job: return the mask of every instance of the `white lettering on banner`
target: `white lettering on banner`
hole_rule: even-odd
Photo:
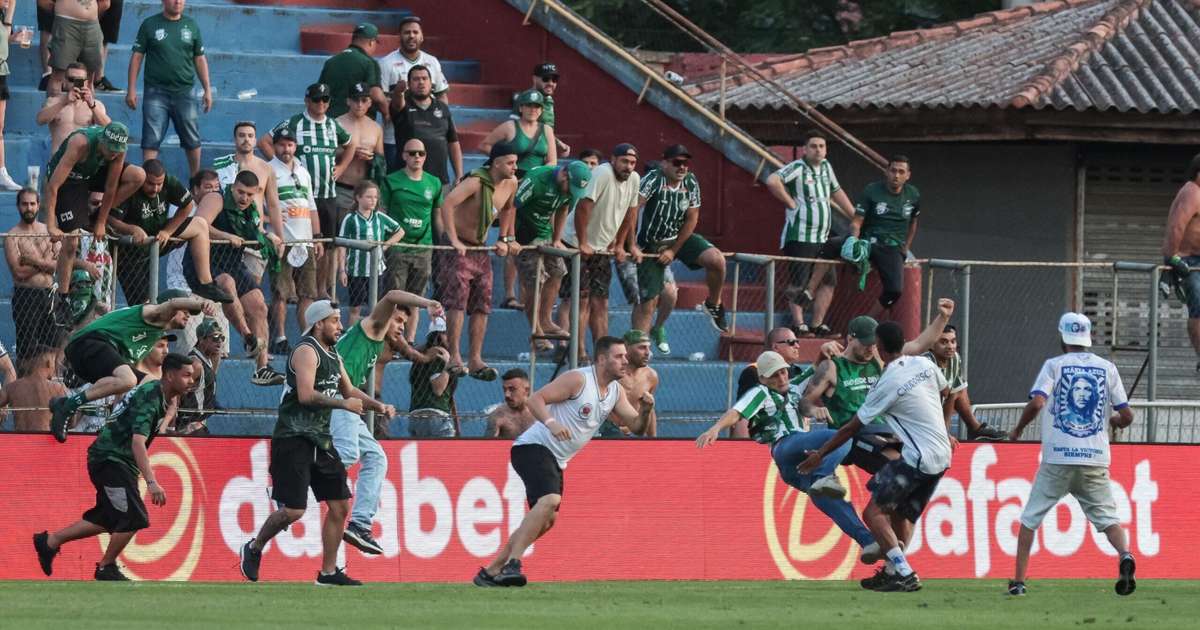
[[[452,505],[448,490],[443,482],[433,477],[419,478],[418,443],[410,443],[401,449],[400,460],[404,531],[404,544],[411,553],[420,558],[432,558],[441,554],[451,538],[453,523]],[[433,523],[429,531],[423,528],[420,509],[424,505],[429,505],[433,511]]]
[[[1017,550],[1017,535],[1020,525],[1020,516],[1024,509],[1024,505],[1032,487],[1031,481],[1021,478],[1009,478],[995,484],[996,498],[1001,504],[996,513],[994,530],[997,544],[1003,553],[1010,557],[1015,557]],[[1036,535],[1031,548],[1031,554],[1035,554],[1041,549]],[[983,572],[979,574],[978,561],[976,577],[986,575],[991,566],[985,567]],[[984,532],[986,546],[987,527],[985,523]]]
[[[935,495],[923,517],[926,522],[925,540],[931,551],[940,556],[951,555],[964,555],[970,550],[967,521],[966,497],[961,483],[957,479],[943,478],[937,488]],[[933,502],[939,495],[948,498],[947,502]]]
[[[977,551],[975,555],[975,575],[986,575],[990,569],[990,548],[988,532],[988,501],[996,492],[996,485],[987,478],[987,469],[998,461],[995,450],[989,447],[981,447],[976,450],[971,462],[971,474],[967,492],[972,508],[972,528],[973,534],[972,543]]]
[[[266,441],[260,441],[249,449],[251,477],[233,477],[222,490],[220,498],[218,519],[223,540],[229,549],[235,554],[248,539],[256,535],[258,526],[265,521],[271,511],[271,504],[266,492],[269,485],[268,468],[268,446]],[[242,529],[238,516],[241,508],[247,504],[251,507],[250,530]]]
[[[381,533],[376,540],[384,551],[383,556],[387,558],[396,558],[400,552],[399,523],[397,516],[397,492],[395,486],[389,480],[383,479],[381,488],[378,507],[374,520],[381,524]]]
[[[1158,499],[1158,484],[1151,479],[1149,460],[1143,460],[1136,465],[1132,497],[1136,510],[1136,538],[1139,552],[1145,555],[1157,555],[1159,551],[1160,538],[1158,533],[1153,531],[1151,504]]]
[[[474,556],[479,557],[494,555],[500,548],[501,533],[498,527],[488,527],[486,532],[480,532],[479,525],[497,525],[503,522],[503,506],[500,495],[495,486],[488,480],[482,477],[476,477],[469,480],[464,486],[458,498],[456,521],[459,537],[465,549]]]

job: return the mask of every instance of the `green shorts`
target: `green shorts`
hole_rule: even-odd
[[[86,21],[56,16],[53,23],[50,50],[50,60],[52,68],[56,70],[65,70],[68,65],[76,61],[82,62],[91,74],[99,73],[101,60],[102,33],[99,21]]]
[[[658,262],[656,258],[657,253],[649,250],[644,250],[646,256],[638,266],[637,275],[640,298],[643,303],[657,298],[663,290],[666,267]],[[693,270],[699,269],[703,266],[699,262],[701,255],[707,250],[714,247],[709,241],[699,234],[692,234],[679,250],[675,259]]]

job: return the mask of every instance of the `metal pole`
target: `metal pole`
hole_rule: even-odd
[[[570,369],[578,369],[578,351],[581,333],[579,324],[580,314],[580,274],[581,262],[579,253],[575,252],[571,257],[571,290],[570,313],[570,337],[568,353]]]
[[[378,289],[380,270],[382,263],[383,255],[382,246],[376,245],[370,249],[370,265],[368,306],[372,311],[377,304],[379,297]],[[375,368],[373,364],[368,371],[365,393],[373,399],[375,396]],[[369,431],[374,435],[374,411],[367,411],[365,419]]]
[[[775,276],[776,260],[772,258],[768,263],[766,269],[766,302],[764,328],[764,335],[767,335],[775,326],[775,317],[774,313],[775,303]]]
[[[966,380],[968,375],[969,357],[970,323],[970,283],[971,269],[970,265],[964,265],[960,271],[960,281],[962,286],[960,295],[961,299],[961,332],[959,336],[959,350],[961,358],[961,371],[963,379]]]
[[[1147,400],[1153,403],[1157,398],[1157,380],[1159,328],[1159,292],[1158,288],[1160,269],[1156,264],[1150,271],[1150,303],[1149,322],[1150,326],[1148,354],[1148,361]],[[1147,407],[1147,429],[1146,440],[1154,443],[1156,430],[1155,413],[1154,407]]]
[[[733,338],[736,334],[736,325],[738,309],[737,305],[739,289],[740,269],[740,261],[735,258],[734,267],[734,281],[732,293],[732,302],[731,307],[732,315],[731,320],[729,342],[727,348],[727,407],[731,407],[733,403]]]
[[[158,240],[151,240],[149,250],[149,263],[148,294],[149,302],[153,304],[157,302],[159,281],[159,263],[160,249]]]

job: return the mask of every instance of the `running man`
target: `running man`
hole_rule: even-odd
[[[135,387],[142,377],[133,366],[152,350],[165,331],[181,329],[190,315],[203,313],[210,316],[216,311],[213,303],[178,289],[161,292],[157,304],[138,305],[115,310],[96,319],[73,334],[64,351],[65,362],[80,379],[94,385],[69,396],[53,398],[49,405],[52,413],[51,433],[58,442],[66,442],[68,423],[79,407],[90,401],[122,395]]]
[[[64,543],[107,533],[112,534],[102,558],[96,566],[94,578],[99,581],[128,581],[116,564],[118,556],[138,531],[149,526],[149,520],[138,481],[140,474],[145,480],[153,505],[164,506],[167,500],[166,493],[157,481],[147,452],[155,437],[173,422],[178,410],[180,397],[192,388],[196,372],[191,357],[171,352],[164,360],[162,378],[148,381],[129,393],[114,409],[111,417],[87,451],[87,470],[96,492],[96,505],[84,513],[81,520],[52,534],[44,530],[32,537],[41,568],[46,576],[51,576],[53,561]]]
[[[1123,596],[1131,594],[1136,588],[1134,555],[1129,551],[1126,532],[1121,526],[1108,472],[1111,456],[1106,424],[1119,428],[1129,427],[1134,419],[1118,370],[1113,363],[1091,353],[1091,322],[1085,315],[1069,312],[1060,317],[1058,326],[1063,354],[1045,361],[1030,393],[1030,399],[1009,438],[1019,440],[1023,429],[1037,416],[1041,422],[1041,463],[1021,516],[1014,579],[1009,582],[1008,595],[1026,595],[1026,573],[1034,537],[1045,516],[1067,494],[1073,496],[1097,531],[1102,532],[1119,555],[1116,593]]]
[[[804,400],[789,379],[789,364],[778,352],[764,351],[755,362],[760,384],[746,392],[714,425],[696,439],[697,448],[709,446],[717,440],[721,432],[743,420],[748,421],[750,438],[770,446],[770,453],[784,482],[809,496],[814,505],[829,517],[843,531],[862,547],[860,559],[863,563],[872,564],[880,559],[880,548],[856,512],[852,504],[844,499],[847,492],[837,479],[835,470],[851,449],[851,443],[841,444],[813,473],[803,474],[797,471],[797,466],[809,451],[819,447],[836,433],[831,429],[810,430],[809,417],[829,422],[829,411]]]
[[[562,498],[564,470],[569,462],[594,436],[603,422],[612,414],[634,433],[642,434],[648,424],[649,405],[644,406],[641,414],[632,409],[618,381],[626,372],[628,361],[626,346],[620,338],[602,336],[594,344],[594,365],[565,372],[530,397],[528,405],[536,422],[516,439],[511,450],[511,466],[523,482],[530,509],[496,558],[489,565],[480,568],[473,582],[480,587],[523,586],[527,583],[520,560],[526,549],[553,527]]]
[[[328,300],[319,300],[308,307],[305,319],[311,324],[287,360],[285,389],[278,410],[278,417],[272,438],[269,470],[273,485],[272,498],[281,507],[266,519],[257,535],[240,548],[240,571],[251,582],[258,582],[263,549],[270,540],[305,514],[309,487],[318,502],[325,502],[328,508],[322,527],[323,560],[315,584],[325,586],[357,586],[363,583],[352,578],[336,565],[338,549],[341,543],[351,495],[347,483],[346,469],[334,447],[331,431],[331,411],[339,409],[355,414],[370,410],[388,417],[394,416],[394,408],[371,398],[353,385],[335,345],[342,332],[340,313]]]
[[[330,421],[333,443],[343,464],[347,470],[361,460],[362,464],[355,485],[353,511],[341,539],[366,553],[374,555],[383,553],[383,549],[372,535],[372,522],[378,506],[380,492],[387,468],[387,456],[362,417],[345,409],[332,409]],[[367,316],[353,325],[337,340],[335,347],[352,386],[363,391],[384,347],[386,337],[395,327],[403,330],[410,307],[420,307],[428,309],[431,318],[442,315],[441,304],[401,290],[393,290],[384,295]],[[387,416],[374,421],[387,423],[391,416]]]
[[[952,462],[952,442],[947,432],[943,415],[943,401],[948,393],[948,385],[940,369],[924,356],[904,356],[905,341],[902,328],[894,322],[885,322],[877,327],[878,351],[885,364],[884,372],[850,421],[839,429],[820,449],[810,455],[797,469],[803,475],[819,468],[826,457],[841,461],[836,452],[865,426],[864,420],[884,416],[892,430],[903,442],[901,457],[885,464],[866,486],[873,494],[863,513],[864,520],[882,549],[894,573],[881,572],[863,582],[864,587],[879,591],[915,592],[922,587],[919,578],[904,556],[902,548],[911,541],[913,526],[932,497],[941,478]]]

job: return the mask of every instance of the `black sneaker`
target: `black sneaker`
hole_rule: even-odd
[[[886,565],[879,567],[873,576],[860,580],[860,584],[863,589],[870,590],[875,590],[880,587],[883,583],[891,579],[892,575],[886,572]]]
[[[341,568],[336,568],[334,573],[326,575],[319,571],[316,579],[315,584],[319,586],[361,586],[362,582],[352,578],[345,573]]]
[[[892,575],[888,575],[886,580],[873,590],[880,592],[915,592],[920,590],[922,586],[918,576],[915,572],[907,576],[901,576],[897,573]]]
[[[33,535],[33,543],[38,556],[39,563],[42,570],[46,576],[52,575],[52,568],[53,560],[60,551],[57,549],[51,549],[48,545],[48,532],[44,531]]]
[[[1136,585],[1136,581],[1134,577],[1136,565],[1133,555],[1128,553],[1122,555],[1119,561],[1119,578],[1115,585],[1115,590],[1118,595],[1125,596],[1129,595],[1134,592]]]
[[[102,566],[97,563],[94,575],[95,581],[131,581],[120,570],[116,563]]]
[[[1009,580],[1007,592],[1009,596],[1022,596],[1026,595],[1026,584],[1022,581]]]
[[[264,366],[253,373],[251,381],[254,385],[263,386],[273,386],[285,383],[285,375],[275,370],[269,366]]]
[[[725,318],[725,310],[722,304],[713,306],[706,301],[704,304],[704,309],[711,318],[711,322],[716,330],[720,333],[724,333],[728,332],[729,328]]]
[[[499,574],[494,578],[495,582],[501,586],[508,587],[524,587],[527,583],[527,577],[521,573],[521,561],[517,559],[510,559],[502,568]]]
[[[373,537],[369,529],[356,523],[350,523],[346,528],[343,534],[343,541],[353,546],[366,554],[379,555],[383,553],[383,549]]]
[[[240,560],[239,567],[241,574],[248,580],[252,582],[257,582],[259,577],[259,568],[261,563],[262,555],[261,549],[253,549],[251,540],[246,543],[240,548],[239,553]]]
[[[113,85],[106,76],[95,83],[95,90],[101,92],[120,92],[124,90]]]
[[[199,284],[193,291],[193,295],[215,302],[224,304],[233,303],[233,297],[214,282],[213,283]]]
[[[982,423],[977,431],[968,430],[968,440],[972,441],[987,442],[1002,442],[1007,440],[1007,435],[1001,430],[991,427],[985,423]]]
[[[287,355],[290,351],[290,346],[286,337],[277,337],[271,344],[269,350],[270,353],[276,355]]]
[[[74,413],[68,409],[68,401],[66,397],[56,397],[50,401],[49,406],[52,413],[52,417],[50,425],[50,431],[56,441],[64,444],[67,440],[67,434],[68,426]]]
[[[255,359],[261,354],[267,350],[267,344],[265,340],[260,340],[255,335],[251,334],[243,337],[243,347],[246,352],[245,358],[251,359]]]
[[[481,567],[473,579],[474,585],[481,587],[500,587],[504,585],[497,582],[496,578],[488,574],[485,568]]]
[[[47,73],[42,75],[38,85],[38,91],[46,92],[48,87],[48,83],[52,73]]]

